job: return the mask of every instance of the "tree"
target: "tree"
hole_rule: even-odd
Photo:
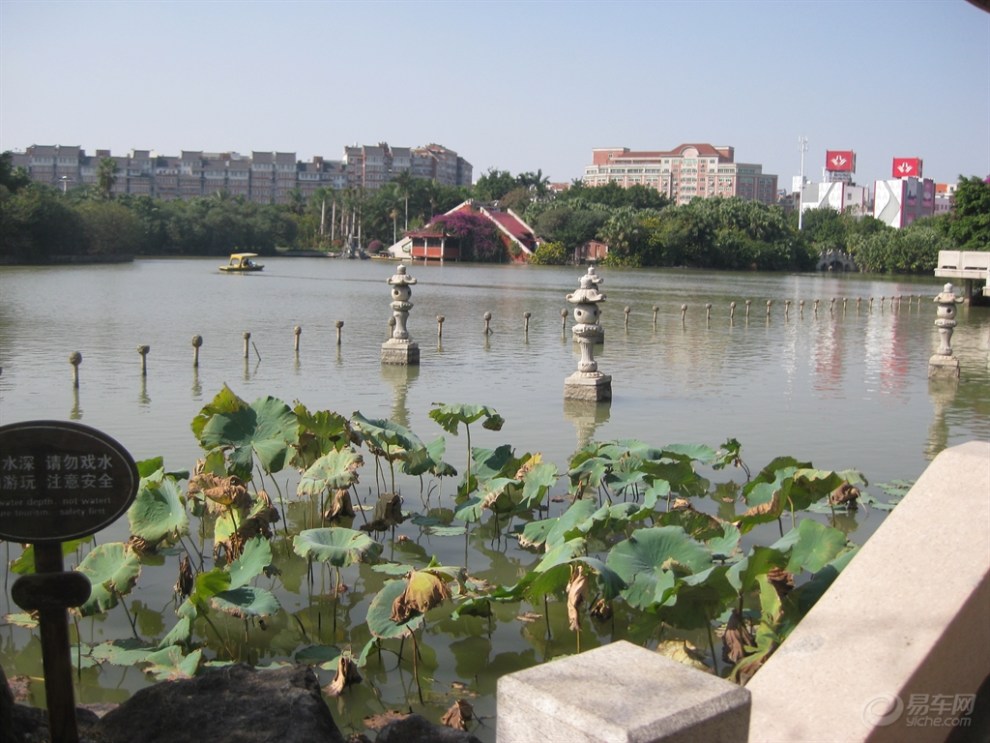
[[[90,254],[109,255],[131,255],[137,252],[142,242],[143,232],[141,221],[133,211],[120,203],[99,201],[90,201],[81,205],[78,209],[86,236]]]
[[[105,157],[100,160],[98,168],[97,179],[97,190],[100,197],[105,200],[109,200],[113,198],[113,190],[117,180],[117,176],[119,169],[117,162],[113,158]]]
[[[984,180],[974,176],[967,178],[960,175],[953,201],[953,210],[949,218],[948,233],[960,250],[975,251],[990,251],[990,179]]]
[[[9,150],[0,154],[0,189],[4,189],[10,193],[15,193],[26,186],[31,182],[27,173],[21,168],[13,168],[13,155]]]
[[[473,188],[474,198],[480,201],[489,202],[498,201],[507,193],[519,185],[516,180],[508,171],[501,171],[490,167],[487,172],[478,179]]]

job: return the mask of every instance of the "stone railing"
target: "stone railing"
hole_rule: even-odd
[[[745,688],[679,664],[641,647],[623,641],[502,677],[498,683],[497,743],[624,741],[643,743],[682,741],[730,742],[755,741],[944,741],[955,725],[965,725],[979,686],[990,674],[990,442],[970,442],[942,451],[798,626]]]

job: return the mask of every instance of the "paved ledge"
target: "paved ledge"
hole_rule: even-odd
[[[945,720],[959,714],[950,708],[961,696],[973,695],[990,672],[990,442],[971,442],[942,451],[806,617],[746,687],[753,694],[749,740],[777,743],[859,741],[886,743],[944,741],[953,729]]]
[[[653,743],[661,740],[670,743],[737,743],[745,738],[749,720],[749,691],[734,684],[684,665],[626,641],[617,642],[502,677],[497,685],[497,743]]]

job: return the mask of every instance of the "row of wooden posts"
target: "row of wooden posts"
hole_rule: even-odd
[[[889,297],[881,296],[879,304],[882,312],[888,298],[892,309],[899,309],[902,301],[907,300],[909,309],[915,299],[921,307],[921,295],[897,295]],[[82,353],[75,351],[68,357],[73,369],[73,386],[79,387],[79,367],[82,362]],[[243,334],[243,358],[248,359],[252,347],[260,360],[258,349],[251,341],[251,333],[247,330]],[[197,334],[192,337],[193,357],[193,367],[199,367],[199,350],[203,344],[203,337]],[[137,350],[141,358],[141,374],[147,375],[147,356],[150,351],[150,345],[138,345]],[[297,324],[293,329],[295,354],[299,353],[302,328]],[[483,315],[485,336],[493,333],[491,328],[492,312],[486,311]],[[339,320],[335,322],[336,334],[336,346],[341,346],[344,322]],[[437,315],[437,338],[442,339],[445,316]],[[562,332],[566,330],[566,324],[569,311],[565,308],[560,310]],[[531,312],[523,312],[524,332],[528,335]],[[624,325],[628,329],[631,308],[627,306],[623,307]],[[732,300],[729,304],[729,319],[734,320],[737,302]],[[682,324],[686,323],[688,304],[681,304],[680,309]],[[652,305],[652,321],[655,329],[660,307]],[[750,317],[752,300],[744,300],[745,319]],[[789,317],[792,300],[784,300],[784,318]],[[766,300],[766,317],[770,317],[775,300]],[[709,302],[704,305],[706,310],[706,321],[710,321],[713,304]],[[829,303],[829,313],[834,314],[838,298],[832,298]],[[805,300],[798,300],[798,310],[802,318],[806,304]],[[813,303],[813,313],[817,317],[821,300],[815,299]],[[862,310],[863,298],[855,298],[857,314]],[[868,297],[868,311],[873,312],[875,297]],[[843,313],[847,311],[848,299],[843,297],[841,304]],[[390,317],[388,323],[390,330],[395,324],[395,317]]]

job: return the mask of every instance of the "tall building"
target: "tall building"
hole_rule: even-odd
[[[449,186],[471,186],[473,166],[455,152],[436,144],[415,148],[392,148],[386,142],[375,146],[345,147],[343,160],[328,160],[316,155],[310,162],[298,161],[294,152],[274,152],[252,151],[250,157],[233,152],[181,151],[179,156],[156,155],[149,150],[133,150],[126,156],[113,156],[109,150],[98,150],[90,157],[79,146],[33,145],[22,153],[12,153],[12,166],[23,168],[33,181],[65,189],[97,184],[101,161],[110,158],[117,166],[114,195],[132,194],[167,199],[188,199],[221,193],[263,204],[286,204],[296,190],[306,199],[320,188],[339,190],[350,187],[376,190],[403,172]]]
[[[895,228],[905,227],[919,218],[934,215],[936,210],[935,185],[934,180],[914,177],[875,181],[874,204],[874,217]]]
[[[736,197],[771,204],[777,201],[777,175],[763,174],[761,165],[734,162],[734,147],[705,144],[683,144],[671,151],[631,151],[627,148],[602,148],[593,150],[593,163],[585,167],[583,182],[590,187],[614,182],[624,187],[641,185],[658,190],[677,204],[684,204],[697,197]]]

